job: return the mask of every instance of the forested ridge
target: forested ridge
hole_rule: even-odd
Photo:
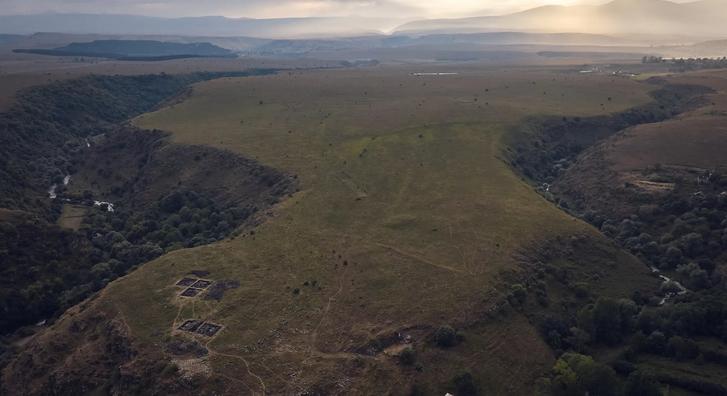
[[[120,276],[167,251],[210,243],[225,238],[258,210],[276,202],[278,198],[293,191],[293,178],[231,154],[207,148],[176,146],[158,155],[153,151],[169,145],[161,132],[144,131],[120,124],[135,116],[152,109],[194,82],[225,76],[242,76],[272,72],[267,70],[237,73],[199,73],[187,75],[90,76],[29,89],[19,94],[15,107],[0,116],[0,264],[0,334],[9,334],[24,326],[54,317]],[[228,201],[207,193],[212,187],[203,183],[184,185],[174,177],[184,166],[173,163],[177,157],[200,169],[198,179],[222,170],[236,175],[240,186],[228,190],[237,195]],[[65,175],[73,175],[82,170],[98,176],[93,187],[78,196],[59,190],[57,199],[51,199],[46,191],[53,184],[61,184]],[[63,204],[69,202],[88,206],[88,212],[77,231],[62,228],[55,224]],[[118,178],[110,177],[114,164],[95,159],[115,150],[122,153],[120,160],[137,160],[128,167],[122,167],[129,180],[123,185],[114,184]],[[134,200],[134,183],[164,183],[156,195],[143,204]],[[93,204],[100,191],[118,190],[115,212]]]
[[[572,289],[575,299],[569,308],[560,310],[543,309],[531,315],[543,337],[559,357],[550,375],[542,379],[541,389],[545,394],[564,395],[661,395],[667,385],[698,394],[727,395],[727,386],[721,377],[707,374],[727,370],[727,354],[722,346],[727,342],[727,292],[724,271],[727,242],[727,178],[723,169],[709,171],[677,170],[658,167],[648,170],[651,181],[674,183],[674,189],[665,195],[645,194],[632,186],[603,183],[603,191],[616,192],[602,199],[596,194],[584,195],[577,177],[597,177],[593,175],[568,175],[567,169],[581,161],[593,160],[593,156],[584,159],[581,154],[620,131],[635,125],[659,122],[706,104],[704,95],[713,92],[709,88],[691,85],[670,85],[659,79],[651,79],[660,86],[652,95],[654,99],[652,103],[618,114],[585,118],[565,117],[535,120],[514,135],[521,139],[513,145],[511,165],[524,177],[534,183],[543,196],[571,214],[588,222],[640,260],[662,284],[654,295],[635,290],[630,298],[612,299],[588,289],[587,284],[573,283],[568,272],[558,271],[546,264],[541,278],[546,280],[550,277]],[[530,290],[539,298],[543,288]],[[537,298],[544,308],[548,299]],[[691,370],[695,367],[705,370],[704,374]]]
[[[15,104],[8,112],[0,114],[0,207],[27,210],[37,212],[40,205],[37,199],[44,194],[52,184],[61,182],[64,176],[74,172],[72,158],[85,144],[86,138],[103,133],[120,122],[150,110],[158,104],[174,95],[190,84],[208,79],[229,76],[242,76],[273,72],[269,70],[258,70],[249,72],[229,73],[197,73],[185,75],[100,76],[94,75],[32,88],[20,93]]]

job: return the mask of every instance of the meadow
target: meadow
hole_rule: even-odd
[[[201,319],[224,326],[214,338],[196,338],[209,350],[209,356],[171,359],[184,375],[211,375],[241,393],[341,393],[406,392],[415,384],[436,392],[451,390],[451,379],[469,371],[481,387],[500,394],[530,391],[538,377],[549,371],[555,357],[522,310],[510,309],[505,316],[492,315],[493,309],[510,293],[511,281],[520,277],[522,251],[557,238],[585,235],[603,246],[609,245],[593,228],[563,213],[512,172],[505,160],[507,130],[529,115],[583,116],[618,111],[649,101],[648,86],[626,79],[602,75],[582,76],[556,68],[484,69],[462,66],[454,70],[428,67],[293,71],[270,76],[217,80],[195,85],[186,100],[135,119],[136,126],[168,130],[174,143],[209,146],[227,150],[296,176],[300,190],[259,216],[257,228],[246,227],[229,239],[212,245],[171,252],[107,286],[96,298],[67,314],[56,329],[72,328],[78,317],[113,311],[135,342],[160,351],[173,340],[192,337],[176,329],[187,319]],[[631,257],[605,249],[610,268],[591,285],[602,295],[624,296],[643,283],[646,270]],[[176,282],[193,271],[205,271],[210,280],[239,282],[239,287],[227,290],[220,301],[181,297]],[[463,340],[449,349],[437,347],[432,339],[436,329],[445,324],[457,329]],[[595,252],[587,261],[561,263],[585,272],[597,271],[606,264]],[[418,354],[414,366],[401,365],[396,357],[408,345]],[[453,75],[413,76],[413,72],[457,72]]]

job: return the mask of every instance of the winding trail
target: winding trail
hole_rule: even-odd
[[[211,354],[209,355],[220,356],[235,359],[242,361],[246,367],[247,373],[251,376],[257,379],[260,384],[260,387],[262,391],[261,394],[263,395],[267,394],[266,385],[263,379],[252,371],[249,362],[243,357],[238,355],[230,354],[223,353],[216,351],[209,346],[210,340],[205,346]],[[237,379],[237,381],[244,382],[241,380]],[[221,375],[224,377],[228,377],[229,376]],[[255,394],[254,390],[252,394]]]
[[[432,266],[449,271],[463,274],[467,274],[467,272],[460,269],[449,266],[442,264],[436,263],[422,256],[404,251],[394,246],[388,245],[384,243],[378,242],[372,242],[373,244],[378,246],[392,251],[398,254]]]
[[[317,350],[316,345],[319,330],[327,318],[329,312],[333,303],[339,295],[343,292],[345,283],[346,275],[348,271],[348,266],[345,266],[339,281],[339,288],[333,295],[329,297],[325,308],[324,308],[322,316],[311,335],[310,346],[310,352],[312,356],[314,350]]]

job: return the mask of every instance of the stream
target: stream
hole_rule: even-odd
[[[53,200],[57,198],[57,193],[56,191],[58,186],[57,184],[53,184],[48,190],[49,198]],[[71,179],[71,175],[66,175],[63,180],[62,182],[63,186],[68,186],[68,183],[69,185]]]
[[[97,201],[93,201],[93,206],[97,207],[104,208],[109,212],[113,212],[115,211],[113,203],[105,201],[99,201],[95,200]],[[58,188],[58,184],[54,184],[48,189],[49,199],[54,200],[58,198],[57,190]],[[71,180],[71,175],[66,175],[63,180],[62,183],[64,187],[68,186]],[[68,198],[63,201],[70,202]],[[85,204],[90,206],[90,203],[85,203]]]
[[[674,283],[679,290],[678,292],[668,292],[662,299],[659,304],[660,306],[663,305],[673,297],[683,295],[687,293],[688,291],[680,282],[672,280],[672,279],[660,273],[659,269],[655,267],[651,267],[652,273],[658,274],[659,278],[663,280],[663,284],[670,282]]]

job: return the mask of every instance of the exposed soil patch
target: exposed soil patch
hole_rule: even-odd
[[[168,343],[165,348],[166,352],[177,357],[189,357],[200,358],[208,355],[209,351],[204,347],[196,341],[175,340]]]
[[[187,332],[202,335],[208,337],[212,337],[218,333],[222,328],[222,326],[214,323],[206,322],[199,320],[187,320],[177,329]]]
[[[191,286],[198,289],[205,289],[210,286],[213,282],[208,280],[198,280]]]
[[[223,298],[226,291],[229,290],[238,288],[240,286],[240,282],[235,280],[223,280],[221,281],[217,281],[208,289],[206,294],[204,297],[205,300],[215,300],[219,301]]]
[[[215,335],[222,329],[222,325],[212,324],[214,323],[205,322],[198,328],[196,332],[204,336],[211,337]]]
[[[202,292],[201,291],[200,289],[191,288],[187,288],[179,295],[183,297],[188,297],[190,298],[195,297]]]
[[[184,278],[180,280],[175,284],[178,286],[188,287],[193,285],[197,280],[193,278]]]
[[[122,317],[110,307],[100,307],[92,301],[73,308],[51,328],[35,336],[3,370],[0,394],[90,394],[96,391],[106,394],[138,394],[143,391],[155,394],[189,394],[184,383],[180,382],[174,371],[165,370],[169,363],[159,349],[134,342]],[[190,348],[191,353],[202,353],[198,348]],[[61,354],[64,358],[58,359]]]
[[[179,328],[179,330],[190,332],[194,332],[200,327],[203,322],[199,320],[186,320]]]

